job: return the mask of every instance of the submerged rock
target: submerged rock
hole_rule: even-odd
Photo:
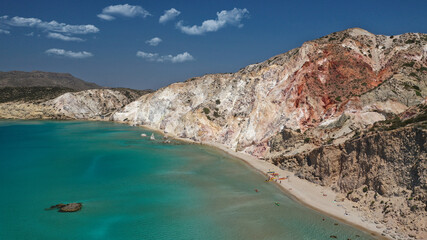
[[[47,209],[46,210],[60,209],[57,211],[59,212],[75,212],[79,211],[82,207],[82,203],[73,203],[65,204],[59,203],[61,204],[54,205]]]

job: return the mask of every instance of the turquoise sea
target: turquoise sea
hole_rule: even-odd
[[[210,147],[182,143],[176,144],[166,144],[141,137],[141,133],[152,134],[148,130],[114,123],[97,122],[37,121],[0,121],[0,240],[101,239],[129,240],[138,239],[246,239],[278,239],[282,240],[307,239],[330,239],[331,234],[340,239],[373,239],[370,235],[331,218],[327,217],[292,200],[273,184],[265,182],[265,178],[240,160]],[[51,205],[70,202],[83,202],[83,210],[73,213],[60,213],[54,210],[46,211]],[[273,202],[279,202],[281,206],[276,206]]]

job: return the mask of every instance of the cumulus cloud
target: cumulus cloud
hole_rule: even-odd
[[[115,19],[114,15],[115,16],[134,17],[135,17],[139,16],[144,18],[151,15],[148,11],[144,9],[140,6],[136,6],[127,4],[122,4],[120,5],[113,5],[106,7],[102,10],[102,13],[97,15],[100,18],[104,20],[110,21]]]
[[[225,10],[220,11],[222,12],[217,12],[217,18],[213,20],[213,19],[206,20],[199,26],[195,25],[191,26],[185,26],[182,21],[177,23],[177,27],[184,33],[191,35],[199,35],[203,34],[207,32],[214,32],[228,25],[236,26],[240,28],[244,25],[241,23],[242,19],[249,17],[249,12],[246,8],[242,9],[235,8],[229,11]]]
[[[30,36],[28,37],[34,36],[34,32],[31,32],[23,35],[28,36]]]
[[[68,36],[58,33],[48,33],[47,37],[49,38],[62,40],[65,41],[75,41],[79,42],[84,41],[84,39],[76,37],[72,37]]]
[[[137,56],[142,58],[148,61],[157,62],[165,62],[180,63],[194,60],[194,57],[190,54],[187,52],[182,53],[175,56],[171,55],[167,55],[161,56],[157,53],[148,53],[140,51],[138,51],[136,55]]]
[[[109,15],[103,14],[98,14],[97,16],[102,19],[105,20],[110,21],[115,19],[115,17]]]
[[[59,49],[53,48],[45,51],[46,54],[49,55],[63,56],[64,57],[81,59],[84,58],[92,57],[93,55],[92,53],[84,51],[77,52],[69,51],[63,49]]]
[[[157,46],[161,41],[162,43],[162,39],[158,38],[159,37],[155,37],[151,39],[146,41],[145,43],[146,43],[152,46]]]
[[[181,12],[175,9],[176,8],[172,8],[170,9],[165,11],[163,15],[159,18],[159,23],[164,23],[171,20],[175,19],[178,15],[180,15]]]
[[[10,34],[10,31],[6,30],[0,29],[0,34]]]
[[[2,16],[0,19],[0,24],[4,24],[15,27],[25,27],[38,28],[42,30],[53,32],[58,32],[70,34],[84,34],[95,33],[99,32],[99,29],[93,25],[71,25],[63,23],[59,23],[55,21],[46,22],[41,20],[37,18],[27,18],[15,16],[15,17],[9,19],[8,16]]]

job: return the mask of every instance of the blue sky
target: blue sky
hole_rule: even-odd
[[[303,42],[352,27],[360,27],[376,34],[394,35],[409,32],[427,32],[427,0],[387,1],[374,0],[366,1],[287,1],[283,0],[247,1],[218,0],[214,1],[188,1],[132,0],[128,1],[90,0],[55,0],[0,0],[0,71],[20,70],[25,71],[38,70],[56,72],[67,72],[82,79],[105,86],[144,89],[149,88],[156,89],[172,83],[208,73],[234,72],[249,64],[263,61],[273,56],[300,46]]]

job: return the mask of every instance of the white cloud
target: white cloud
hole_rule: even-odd
[[[84,39],[76,37],[72,37],[68,36],[58,33],[48,33],[47,37],[49,38],[62,40],[65,41],[76,41],[78,42],[85,41]]]
[[[6,30],[0,29],[0,34],[10,34],[10,31]]]
[[[84,34],[95,33],[99,32],[99,29],[93,25],[71,25],[63,23],[59,23],[55,21],[46,22],[41,20],[37,18],[30,18],[18,17],[16,16],[10,19],[6,16],[2,16],[0,19],[0,23],[6,24],[10,26],[19,27],[27,27],[38,28],[46,31],[57,32],[72,34]]]
[[[115,19],[115,17],[109,15],[103,14],[98,14],[97,16],[102,19],[105,20],[110,21]]]
[[[115,19],[114,15],[115,16],[134,17],[135,17],[139,16],[144,18],[151,15],[148,11],[144,9],[140,6],[136,6],[127,4],[122,4],[124,5],[113,5],[106,7],[102,10],[102,13],[97,15],[101,19],[110,21]]]
[[[172,8],[170,9],[165,11],[163,15],[159,18],[159,23],[164,23],[168,21],[172,20],[182,13],[174,8]]]
[[[162,39],[158,38],[159,37],[155,37],[151,39],[146,41],[145,43],[146,43],[152,46],[157,46],[161,41],[162,43]]]
[[[172,57],[170,61],[174,63],[178,63],[187,61],[191,61],[194,60],[193,56],[188,53],[189,52],[186,52],[179,54],[175,56],[168,55],[167,58],[168,58]]]
[[[34,32],[29,32],[31,33],[23,34],[26,36],[34,36]]]
[[[92,57],[93,55],[92,53],[84,51],[79,52],[67,51],[68,50],[52,48],[45,51],[45,53],[49,55],[53,55],[62,56],[70,58],[79,58],[77,59]]]
[[[240,9],[235,8],[229,11],[223,10],[217,13],[217,18],[214,20],[210,19],[203,22],[201,26],[194,25],[192,26],[184,26],[181,20],[177,23],[177,27],[184,33],[191,35],[199,35],[203,34],[207,32],[214,32],[228,25],[231,25],[239,27],[243,27],[243,24],[241,22],[243,18],[247,18],[249,16],[249,12],[246,8]]]
[[[190,54],[187,52],[182,53],[175,56],[171,55],[167,55],[161,56],[160,57],[158,53],[148,53],[140,51],[138,51],[136,55],[137,56],[147,60],[147,61],[158,62],[165,62],[180,63],[194,60],[194,57]]]

